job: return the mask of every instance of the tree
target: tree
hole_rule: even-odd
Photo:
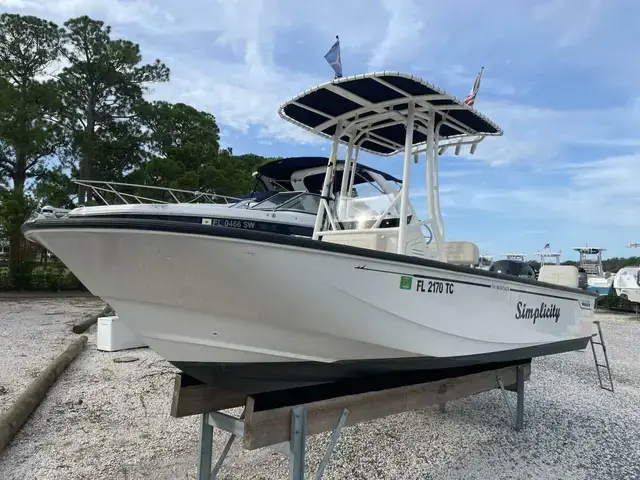
[[[264,162],[264,158],[253,155],[234,157],[230,149],[220,149],[219,140],[219,130],[213,115],[181,103],[174,104],[160,101],[142,105],[138,112],[138,118],[147,134],[145,151],[149,152],[149,160],[127,177],[127,181],[133,183],[191,190],[196,190],[230,196],[244,194],[250,189],[252,179],[251,174],[258,165]]]
[[[50,205],[55,207],[72,209],[76,206],[73,201],[75,196],[76,186],[72,181],[70,175],[66,173],[61,166],[57,166],[51,169],[42,170],[35,178],[34,196],[40,207]],[[74,172],[72,169],[72,176]]]
[[[4,179],[9,179],[10,189],[3,194],[2,210],[3,228],[10,239],[9,284],[15,286],[17,269],[21,260],[22,242],[20,225],[28,218],[30,202],[25,195],[25,183],[35,169],[48,157],[55,153],[60,141],[59,128],[48,120],[49,114],[57,108],[58,99],[55,81],[40,80],[59,57],[62,33],[54,23],[34,17],[3,13],[0,17],[0,171]]]
[[[102,22],[83,16],[69,20],[64,24],[66,28],[64,55],[70,64],[59,76],[63,101],[63,108],[61,118],[72,137],[71,150],[77,155],[80,180],[93,180],[97,171],[113,169],[107,165],[114,159],[113,155],[105,155],[104,140],[110,136],[106,131],[100,136],[103,129],[121,133],[129,127],[119,125],[134,116],[136,107],[143,102],[143,96],[148,90],[148,83],[169,81],[170,69],[158,60],[153,63],[140,65],[141,57],[139,45],[126,40],[110,39],[111,29]],[[82,187],[78,190],[78,202],[83,204],[91,200],[91,192]]]

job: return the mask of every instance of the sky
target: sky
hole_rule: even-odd
[[[2,11],[36,15],[62,24],[66,19],[85,14],[111,25],[113,35],[140,43],[145,62],[159,58],[171,68],[171,82],[153,87],[152,98],[185,103],[214,114],[221,129],[221,143],[237,153],[253,153],[266,156],[328,155],[330,144],[278,118],[278,106],[302,91],[333,78],[333,71],[323,57],[340,34],[344,76],[382,70],[395,70],[419,76],[460,98],[466,97],[481,66],[485,68],[475,108],[502,127],[504,136],[483,141],[474,155],[446,153],[440,159],[440,190],[447,240],[475,241],[483,254],[526,253],[529,259],[547,243],[562,254],[562,260],[578,260],[571,247],[586,245],[606,248],[605,257],[639,255],[624,245],[640,240],[640,64],[637,60],[639,4],[638,0],[447,0],[324,0],[320,2],[281,0],[0,0]],[[387,158],[362,155],[362,162],[401,177],[402,156]],[[418,193],[411,198],[418,212],[426,212],[426,199],[418,194],[424,184],[424,171],[414,177],[412,186]]]

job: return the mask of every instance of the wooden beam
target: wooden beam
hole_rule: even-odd
[[[372,392],[352,395],[313,402],[303,405],[307,412],[307,434],[312,435],[333,429],[338,419],[345,408],[349,410],[346,426],[363,422],[454,400],[497,388],[497,375],[506,386],[516,384],[516,367],[512,366],[448,379]],[[284,407],[271,410],[254,411],[255,399],[249,395],[246,402],[243,443],[245,449],[252,450],[288,441],[290,436],[292,407]],[[525,380],[529,380],[531,369],[530,364],[525,364],[524,368]]]
[[[176,374],[171,409],[171,416],[177,418],[243,406],[246,400],[246,395],[198,382],[192,378],[182,374]]]
[[[82,349],[85,347],[88,340],[88,336],[82,335],[76,339],[38,375],[11,405],[0,417],[0,452],[7,446],[13,437],[22,426],[44,398],[48,390],[56,381]]]

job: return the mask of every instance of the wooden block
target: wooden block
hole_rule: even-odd
[[[496,377],[498,374],[505,385],[516,384],[516,366],[499,369],[426,383],[317,401],[303,405],[307,410],[307,434],[311,435],[332,430],[335,426],[344,408],[350,409],[345,427],[367,421],[457,399],[498,388]],[[247,399],[245,414],[245,424],[243,442],[245,449],[252,450],[279,443],[289,441],[291,424],[291,407],[285,407],[272,410],[254,411],[254,400],[250,395]],[[524,366],[525,381],[530,378],[530,363]]]
[[[201,383],[194,383],[190,377],[185,377],[181,374],[176,374],[171,409],[171,416],[178,418],[193,415],[243,406],[246,400],[246,395],[231,391],[221,389],[217,387]]]

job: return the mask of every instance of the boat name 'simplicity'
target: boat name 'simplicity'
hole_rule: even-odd
[[[561,309],[554,304],[548,305],[546,303],[542,302],[539,307],[528,307],[526,303],[520,301],[517,305],[517,311],[515,317],[517,319],[532,319],[534,325],[538,319],[552,318],[555,319],[555,323],[557,323],[561,314]]]

